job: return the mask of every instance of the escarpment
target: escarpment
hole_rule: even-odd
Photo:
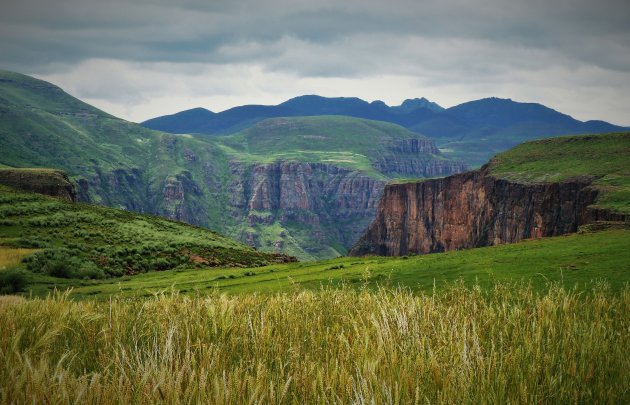
[[[468,169],[467,165],[461,161],[443,159],[435,143],[431,140],[426,138],[396,140],[387,148],[387,152],[372,159],[372,164],[376,170],[391,177],[414,177],[421,178],[440,177],[462,172]]]
[[[627,215],[592,206],[600,192],[592,184],[592,178],[586,176],[553,183],[522,184],[494,177],[486,164],[482,169],[454,175],[445,178],[413,183],[388,185],[378,205],[376,218],[361,238],[350,251],[350,255],[403,255],[411,253],[430,253],[516,242],[526,239],[553,236],[576,232],[579,226],[596,221],[627,221]]]

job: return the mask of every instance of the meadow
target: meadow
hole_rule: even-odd
[[[417,293],[427,293],[446,288],[456,282],[462,282],[468,287],[478,285],[488,289],[497,282],[528,283],[537,293],[545,293],[550,282],[556,282],[564,287],[587,291],[600,282],[606,282],[612,292],[619,292],[630,280],[630,229],[617,229],[526,241],[520,243],[426,255],[398,257],[345,257],[325,261],[278,264],[255,268],[184,268],[97,280],[63,279],[40,274],[32,274],[25,295],[44,297],[55,290],[72,289],[69,296],[76,299],[93,298],[107,301],[111,296],[132,297],[151,297],[160,292],[176,291],[190,296],[224,293],[230,294],[287,292],[296,289],[318,290],[322,287],[339,287],[344,286],[376,290],[380,287],[396,288],[403,287]]]
[[[497,284],[487,289],[455,283],[441,291],[417,294],[404,289],[337,289],[303,290],[268,295],[252,294],[229,296],[217,293],[193,298],[176,294],[159,294],[149,299],[71,300],[63,293],[43,299],[0,298],[0,403],[213,403],[218,404],[279,403],[629,403],[630,357],[626,356],[630,341],[630,289],[627,285],[614,294],[603,282],[585,293],[552,285],[541,295],[525,284]]]

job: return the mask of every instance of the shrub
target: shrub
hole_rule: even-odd
[[[11,294],[20,292],[24,291],[24,290],[28,283],[27,280],[27,275],[23,271],[15,270],[10,270],[6,271],[0,272],[0,294]]]
[[[27,265],[28,270],[39,273],[43,273],[60,278],[80,278],[101,279],[106,276],[104,271],[96,266],[92,261],[81,258],[78,251],[73,249],[59,248],[48,249],[26,258],[24,261]]]

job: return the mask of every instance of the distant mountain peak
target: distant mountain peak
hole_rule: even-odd
[[[400,106],[396,107],[399,111],[406,113],[417,109],[422,108],[437,112],[443,111],[445,109],[433,101],[432,102],[424,97],[419,98],[407,99],[406,98]]]

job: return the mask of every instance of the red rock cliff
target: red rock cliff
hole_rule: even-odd
[[[575,232],[580,225],[599,220],[623,221],[627,216],[590,207],[599,193],[591,185],[591,178],[580,178],[558,183],[522,184],[492,177],[485,166],[479,170],[458,174],[444,178],[415,183],[387,185],[378,206],[376,218],[365,233],[350,251],[349,255],[404,255],[410,253],[428,253],[516,242],[524,239],[559,235]]]

